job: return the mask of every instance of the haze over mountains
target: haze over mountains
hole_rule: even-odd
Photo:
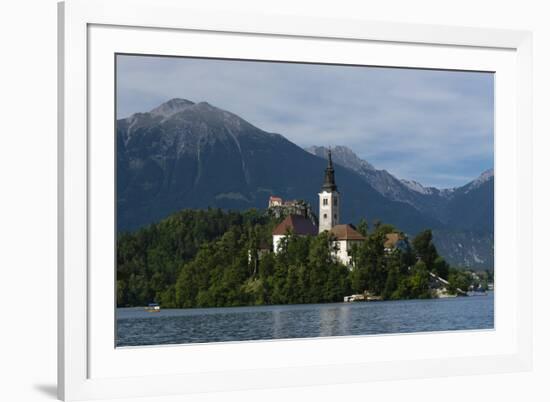
[[[266,208],[269,195],[277,195],[287,199],[304,199],[316,209],[326,161],[326,148],[315,147],[305,150],[278,134],[265,132],[232,113],[217,108],[205,102],[196,103],[183,99],[173,99],[146,113],[138,113],[117,122],[117,231],[133,230],[150,223],[155,222],[180,209],[216,207],[231,209]],[[410,235],[431,227],[439,251],[452,263],[465,266],[493,268],[493,171],[484,173],[476,180],[461,187],[449,190],[427,188],[418,183],[398,179],[384,170],[378,170],[344,146],[333,147],[333,159],[336,164],[336,180],[342,196],[342,222],[356,223],[364,216],[371,223],[376,220],[393,224]]]

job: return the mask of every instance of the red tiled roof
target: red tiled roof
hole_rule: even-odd
[[[339,240],[365,240],[365,237],[360,234],[352,225],[348,224],[341,224],[335,226],[331,229],[331,233]]]
[[[282,198],[280,197],[274,196],[270,196],[270,200],[274,201],[278,201],[282,202]]]
[[[298,235],[317,235],[318,231],[317,227],[308,219],[300,215],[289,215],[273,230],[272,235],[285,235],[287,232],[289,230]]]

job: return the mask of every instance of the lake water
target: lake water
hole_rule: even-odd
[[[142,308],[117,308],[117,346],[153,345],[294,338],[352,335],[403,333],[434,331],[480,329],[492,329],[494,325],[494,299],[492,291],[488,296],[463,297],[442,299],[347,303],[268,306],[199,309],[165,309],[158,313],[148,313]]]

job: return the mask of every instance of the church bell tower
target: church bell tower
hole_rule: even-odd
[[[321,188],[321,192],[319,194],[319,234],[326,230],[330,231],[334,226],[339,224],[340,215],[339,211],[340,203],[340,195],[337,189],[335,182],[334,170],[331,155],[331,151],[329,148],[328,153],[328,165],[325,171],[324,182]]]

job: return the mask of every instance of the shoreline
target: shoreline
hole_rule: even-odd
[[[373,304],[379,304],[411,302],[448,301],[453,301],[463,299],[482,298],[489,297],[494,295],[494,291],[487,291],[485,295],[462,295],[454,297],[439,297],[427,298],[405,299],[391,299],[371,301],[344,302],[312,303],[286,304],[272,304],[250,305],[233,306],[207,307],[167,308],[163,308],[161,305],[161,312],[170,311],[195,311],[204,310],[208,311],[219,310],[245,309],[264,308],[287,308],[285,307],[302,308],[334,305],[347,306]],[[129,311],[141,311],[146,312],[146,306],[117,306],[116,311],[122,310]],[[159,314],[151,314],[152,317]]]

